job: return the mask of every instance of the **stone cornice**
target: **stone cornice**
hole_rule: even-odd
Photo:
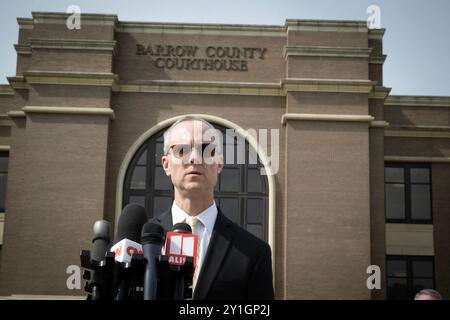
[[[374,86],[373,90],[369,93],[369,99],[386,99],[389,94],[391,90],[391,88],[379,86]]]
[[[32,54],[31,47],[29,45],[19,44],[15,44],[14,47],[18,55],[19,54],[26,55],[30,55]]]
[[[22,109],[25,114],[31,113],[50,114],[66,114],[89,115],[105,115],[110,117],[110,119],[114,119],[114,111],[109,108],[92,108],[70,107],[61,107],[39,106],[26,106],[22,108]]]
[[[367,80],[318,79],[311,79],[291,78],[283,79],[278,83],[227,82],[211,81],[197,81],[157,80],[120,82],[117,75],[112,73],[55,72],[39,71],[27,71],[24,76],[8,77],[10,84],[14,89],[28,89],[30,84],[76,85],[101,86],[106,86],[111,87],[114,92],[132,92],[198,94],[241,95],[286,96],[288,92],[329,92],[352,93],[362,93],[371,94],[376,82]]]
[[[323,20],[297,20],[287,19],[285,25],[287,31],[307,31],[330,32],[368,32],[367,23],[364,21],[357,21]]]
[[[186,81],[164,80],[156,80],[152,81],[146,81],[119,83],[113,86],[113,91],[126,92],[139,92],[162,93],[176,93],[199,94],[239,95],[252,95],[275,96],[281,96],[282,94],[280,84],[274,83],[250,83],[228,82],[202,81]]]
[[[287,113],[282,115],[281,122],[284,126],[288,121],[294,120],[297,121],[321,121],[344,122],[365,122],[369,123],[373,121],[374,117],[367,115],[353,115],[331,114],[316,114],[294,113]]]
[[[376,83],[375,81],[365,80],[353,80],[331,79],[312,79],[290,78],[282,79],[281,82],[284,94],[290,91],[320,92],[330,92],[353,93],[370,93]]]
[[[233,24],[205,24],[183,23],[124,22],[118,21],[117,15],[97,14],[93,14],[81,13],[81,20],[84,25],[93,25],[114,26],[117,32],[165,33],[189,34],[232,35],[237,36],[241,35],[246,36],[286,36],[288,31],[338,32],[359,32],[368,33],[369,39],[381,39],[384,33],[384,29],[368,29],[366,21],[324,20],[294,20],[290,19],[286,20],[284,25],[255,25]],[[71,14],[58,12],[32,12],[32,19],[28,18],[18,18],[17,20],[20,28],[27,28],[32,29],[35,24],[65,24]]]
[[[25,112],[16,110],[11,111],[7,112],[7,116],[10,118],[25,118],[26,116]]]
[[[13,76],[11,77],[7,77],[7,79],[10,85],[13,89],[29,89],[29,87],[26,81],[24,76]]]
[[[385,121],[381,120],[373,120],[375,121],[371,121],[370,126],[370,127],[375,128],[385,128],[389,126],[389,123]]]
[[[387,98],[385,102],[385,106],[391,107],[400,106],[435,107],[450,107],[450,96],[416,96],[396,95],[392,95]]]
[[[427,126],[395,125],[389,125],[385,131],[385,136],[392,137],[404,137],[427,138],[450,138],[450,126]]]
[[[33,29],[34,25],[33,24],[33,19],[29,18],[17,18],[17,22],[19,26],[19,29]]]
[[[118,76],[112,73],[95,73],[73,72],[58,72],[36,71],[29,71],[24,73],[25,81],[29,84],[42,84],[65,85],[76,85],[99,86],[104,86],[111,87],[116,80],[117,82]]]
[[[369,64],[383,64],[385,61],[387,57],[387,55],[373,55],[369,57]]]
[[[49,24],[66,24],[67,19],[72,15],[71,13],[49,12],[32,12],[33,22],[35,24],[42,24],[40,23]],[[80,19],[81,17],[82,24],[86,25],[107,26],[115,26],[118,20],[117,15],[97,14],[93,14],[81,13]]]
[[[242,95],[285,96],[288,92],[295,91],[318,92],[334,92],[357,93],[370,93],[375,82],[364,80],[313,79],[299,79],[289,78],[281,80],[279,83],[262,83],[240,82],[195,81],[157,80],[146,81],[116,82],[113,86],[113,91],[120,92],[138,92],[161,93],[176,93],[197,94]]]
[[[14,95],[14,91],[12,87],[10,85],[6,84],[7,85],[0,85],[0,97],[1,95],[5,96],[3,95],[7,95],[11,96]]]
[[[29,39],[29,47],[32,49],[50,49],[89,50],[114,51],[116,44],[116,40],[95,40],[63,39]],[[26,47],[22,45],[21,47]]]
[[[119,22],[115,30],[117,32],[128,32],[151,33],[178,34],[194,34],[217,35],[249,36],[286,36],[286,32],[284,26],[260,25],[226,24],[205,24],[183,23],[167,23],[145,22],[128,22]]]
[[[381,40],[383,37],[386,30],[387,29],[381,28],[379,29],[369,29],[368,32],[368,39],[376,39]]]
[[[319,56],[334,57],[357,58],[369,58],[372,48],[346,47],[338,47],[316,46],[284,46],[282,53],[283,57],[285,58],[289,56]]]
[[[412,156],[384,156],[384,160],[388,162],[423,162],[432,163],[434,162],[439,163],[450,163],[450,157],[432,157]]]

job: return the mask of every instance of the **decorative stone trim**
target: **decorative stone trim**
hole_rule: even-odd
[[[384,156],[384,160],[387,162],[413,162],[438,163],[450,163],[450,157],[430,157],[410,156]]]
[[[285,25],[287,31],[305,31],[328,32],[363,32],[367,33],[368,31],[366,22],[359,21],[355,21],[321,20],[297,20],[287,19]]]
[[[8,96],[14,95],[14,91],[12,87],[10,85],[6,84],[7,85],[0,85],[0,96],[5,95],[10,95]]]
[[[113,109],[107,108],[93,108],[71,107],[57,107],[35,106],[26,106],[21,109],[26,113],[24,114],[31,113],[35,113],[58,114],[66,114],[89,115],[104,115],[109,116],[112,121],[115,117]]]
[[[57,72],[35,71],[29,71],[24,73],[25,80],[29,84],[41,84],[64,85],[76,85],[99,86],[103,86],[112,87],[113,83],[118,79],[118,76],[112,73],[95,73],[73,72]]]
[[[366,122],[371,123],[374,119],[374,117],[367,115],[351,115],[329,114],[316,114],[294,113],[286,113],[282,115],[281,122],[284,125],[289,121],[293,120],[298,121],[322,121],[345,122]]]
[[[29,89],[29,87],[25,80],[26,79],[22,76],[14,76],[10,77],[7,77],[7,79],[10,85],[13,89]]]
[[[365,80],[351,80],[329,79],[312,79],[290,78],[282,79],[281,81],[284,94],[290,91],[322,92],[330,92],[353,93],[370,93],[373,87],[376,83],[375,81]]]
[[[66,24],[67,19],[72,15],[68,13],[44,12],[32,12],[33,22],[35,24]],[[82,13],[81,17],[83,25],[110,26],[115,26],[118,20],[117,15],[97,14],[86,14]]]
[[[392,95],[387,98],[385,102],[385,106],[391,107],[392,106],[402,106],[435,107],[450,107],[450,96],[416,96],[396,95]]]
[[[258,25],[244,25],[202,24],[170,23],[129,22],[119,22],[115,30],[117,32],[128,32],[174,34],[188,34],[221,35],[244,36],[267,36],[286,37],[286,32],[284,26]]]
[[[375,39],[382,40],[383,37],[386,30],[387,29],[381,28],[379,29],[369,29],[368,32],[368,39]]]
[[[30,55],[32,54],[31,47],[29,45],[15,44],[14,47],[17,53],[17,54],[26,55]]]
[[[391,88],[384,87],[380,86],[374,86],[372,91],[369,94],[369,99],[386,99],[389,94],[391,90]]]
[[[31,49],[51,49],[74,50],[91,50],[110,51],[114,51],[116,44],[116,40],[79,40],[57,39],[30,39],[29,44],[31,54]]]
[[[33,29],[34,27],[33,23],[33,19],[29,18],[17,18],[18,26],[19,24],[19,29]]]
[[[398,137],[416,137],[437,138],[450,138],[450,126],[405,126],[391,125],[385,131],[385,136]]]
[[[387,57],[387,55],[373,55],[369,57],[369,64],[383,64],[385,61]]]
[[[180,93],[201,94],[246,95],[282,96],[280,84],[274,83],[250,83],[228,82],[186,81],[164,80],[155,80],[153,81],[122,83],[113,86],[113,91],[126,92],[139,92],[162,93]]]
[[[284,46],[282,53],[283,57],[286,58],[289,56],[319,56],[332,57],[355,58],[369,58],[372,48],[348,47],[339,47],[317,46]]]
[[[385,121],[381,121],[375,120],[370,123],[370,127],[377,128],[384,128],[390,125],[389,124],[389,123]]]
[[[13,110],[15,111],[11,111],[7,112],[7,116],[11,118],[25,118],[26,116],[25,112],[21,111]]]

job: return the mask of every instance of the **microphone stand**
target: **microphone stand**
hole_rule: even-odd
[[[115,263],[114,257],[115,257],[114,253],[108,251],[105,255],[105,259],[101,261],[91,260],[90,250],[81,250],[80,256],[81,266],[86,269],[83,274],[83,279],[87,280],[84,287],[84,291],[88,293],[87,300],[111,300],[113,296],[112,288],[111,287],[113,274],[113,270]]]
[[[163,300],[180,300],[191,299],[192,295],[192,279],[194,271],[193,261],[193,257],[186,257],[183,265],[173,265],[169,264],[169,256],[161,255],[160,254],[158,264],[158,274],[159,278],[158,293],[158,299]]]

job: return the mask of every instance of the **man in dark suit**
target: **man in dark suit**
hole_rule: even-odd
[[[160,223],[166,231],[171,230],[173,225],[180,222],[189,223],[193,228],[193,233],[198,234],[199,242],[196,268],[193,281],[193,299],[273,299],[272,268],[271,250],[268,244],[237,225],[228,219],[214,203],[214,188],[217,182],[218,175],[223,168],[222,141],[221,133],[208,122],[200,118],[194,117],[184,117],[173,124],[164,134],[164,155],[162,159],[163,167],[167,175],[171,177],[174,188],[174,201],[172,207],[161,215],[152,219],[153,222]]]

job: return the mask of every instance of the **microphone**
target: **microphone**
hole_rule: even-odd
[[[171,281],[172,285],[171,295],[173,300],[184,300],[185,292],[186,277],[191,278],[195,267],[197,251],[197,245],[198,239],[197,235],[193,235],[191,227],[185,223],[178,223],[173,227],[171,232],[167,232],[165,248],[165,254],[168,259],[168,266],[172,267],[176,271],[172,274],[173,276]],[[193,260],[193,268],[190,262]],[[187,259],[189,259],[189,263],[187,263]]]
[[[142,247],[138,242],[140,239],[140,232],[144,223],[147,221],[147,215],[144,207],[136,204],[129,204],[125,206],[119,219],[116,238],[117,242],[111,249],[116,255],[115,259],[119,262],[125,263],[124,268],[119,270],[119,276],[116,296],[116,300],[124,300],[128,298],[129,294],[129,289],[131,281],[131,271],[126,269],[131,269],[130,263],[132,258],[133,253],[142,253]]]
[[[193,234],[191,228],[188,224],[184,223],[176,223],[173,228],[171,232],[167,232],[166,238],[165,251],[166,256],[170,259],[168,261],[169,265],[178,266],[184,265],[186,261],[186,257],[192,257],[194,261],[194,270],[196,264],[197,248],[198,236]]]
[[[141,239],[144,257],[146,260],[144,283],[144,300],[157,300],[157,295],[158,269],[157,271],[158,260],[164,241],[164,230],[162,226],[158,224],[150,222],[146,222],[142,228]]]
[[[105,220],[99,220],[94,223],[93,230],[93,235],[92,244],[93,242],[91,253],[91,259],[99,262],[105,259],[105,255],[107,251],[108,246],[110,242],[110,223]]]
[[[107,297],[109,288],[106,277],[108,273],[105,266],[106,262],[105,259],[105,255],[107,251],[110,240],[110,223],[105,220],[99,220],[94,223],[93,230],[92,249],[90,253],[90,257],[92,270],[87,273],[88,280],[88,287],[91,287],[91,290],[89,299],[96,300],[104,299]]]
[[[142,247],[140,243],[139,244],[142,227],[147,220],[147,215],[144,207],[136,204],[129,204],[125,206],[119,219],[116,237],[116,243],[112,246],[110,251],[115,252],[115,261],[121,262],[130,263],[132,258],[133,253],[142,253]]]
[[[126,238],[135,242],[139,242],[141,233],[142,227],[148,220],[147,215],[145,208],[139,205],[135,204],[128,204],[123,208],[122,213],[119,219],[118,224],[117,232],[115,240],[117,242],[125,238]]]

